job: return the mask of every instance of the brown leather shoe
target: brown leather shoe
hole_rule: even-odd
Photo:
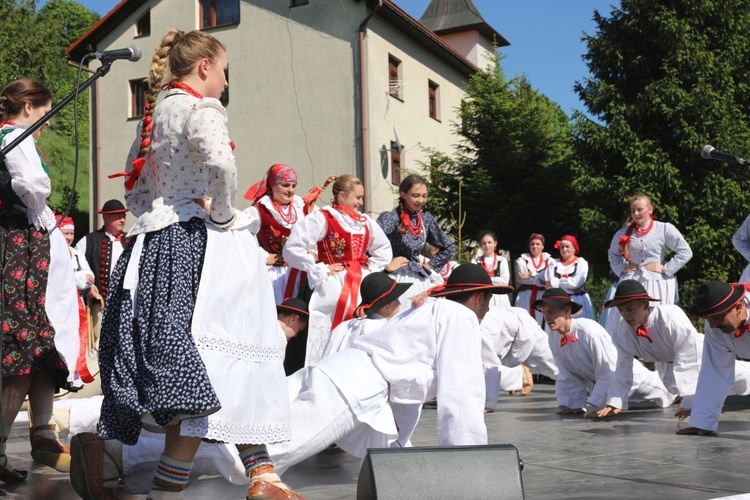
[[[73,488],[84,500],[114,500],[118,498],[111,489],[104,487],[105,482],[118,480],[120,477],[110,478],[103,478],[104,454],[109,455],[104,445],[104,440],[94,433],[81,433],[74,436],[71,441],[71,453],[72,459],[70,469],[70,477]],[[113,463],[119,463],[110,454]]]
[[[246,500],[304,500],[304,497],[291,490],[285,490],[271,483],[263,481],[255,481],[248,491],[246,496]]]
[[[56,426],[53,424],[30,427],[31,455],[35,462],[51,467],[61,472],[69,472],[71,459],[69,447],[64,445],[57,439],[36,436],[36,432],[44,430],[49,430],[56,431]]]

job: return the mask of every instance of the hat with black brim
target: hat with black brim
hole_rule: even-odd
[[[549,288],[544,293],[541,298],[535,301],[532,305],[534,309],[539,310],[542,304],[557,308],[561,308],[569,305],[571,308],[571,314],[574,314],[581,310],[582,305],[575,302],[570,299],[570,295],[561,288]]]
[[[444,285],[432,288],[428,293],[430,297],[444,297],[466,292],[489,291],[494,294],[507,294],[513,292],[513,287],[505,285],[499,285],[493,284],[490,277],[482,267],[473,263],[464,263],[455,268]]]
[[[355,316],[360,317],[370,317],[376,313],[384,306],[398,299],[407,289],[411,287],[412,283],[399,283],[394,280],[383,272],[373,272],[366,276],[362,281],[360,287],[360,292],[362,299],[355,311]]]
[[[699,317],[709,317],[718,315],[728,312],[745,294],[747,285],[743,283],[736,283],[732,284],[719,281],[709,281],[699,287],[694,304],[689,311],[691,315]]]
[[[627,302],[639,300],[652,301],[660,302],[660,299],[650,297],[642,284],[635,280],[631,279],[627,279],[620,282],[617,287],[613,298],[607,301],[603,305],[604,308],[616,307]]]

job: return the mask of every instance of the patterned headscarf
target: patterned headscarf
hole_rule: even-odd
[[[273,164],[269,169],[261,180],[250,187],[243,196],[247,199],[255,203],[272,190],[273,186],[287,182],[298,183],[296,171],[290,166],[285,164]]]

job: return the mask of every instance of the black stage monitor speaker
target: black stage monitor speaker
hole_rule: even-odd
[[[357,500],[376,499],[380,500],[427,499],[481,499],[524,500],[521,472],[523,466],[516,447],[509,444],[493,445],[442,447],[385,448],[369,449],[363,460],[357,484]]]

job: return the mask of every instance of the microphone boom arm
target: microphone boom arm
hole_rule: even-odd
[[[62,109],[66,105],[78,94],[92,85],[94,81],[108,73],[112,64],[113,60],[105,60],[92,76],[82,83],[80,87],[76,89],[41,118],[27,129],[13,141],[0,150],[0,161],[4,161],[8,153],[22,142]]]

